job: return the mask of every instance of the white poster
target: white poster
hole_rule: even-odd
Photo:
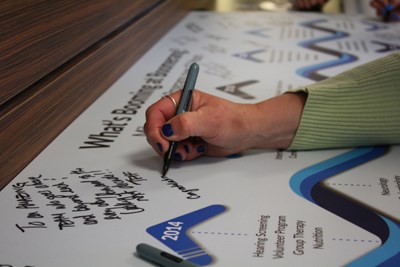
[[[146,243],[201,266],[395,266],[400,265],[400,146],[329,150],[309,152],[253,150],[234,157],[218,158],[205,157],[189,162],[174,162],[165,178],[161,177],[162,161],[146,142],[143,131],[145,109],[164,95],[181,88],[189,65],[195,61],[201,66],[196,88],[237,102],[254,103],[297,87],[318,81],[400,49],[400,25],[383,23],[358,17],[332,16],[317,14],[250,12],[234,13],[192,12],[168,33],[62,133],[0,193],[1,218],[0,266],[15,267],[112,266],[143,267],[152,265],[137,256],[134,249],[138,243]]]

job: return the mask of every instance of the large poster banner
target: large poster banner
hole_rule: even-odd
[[[400,265],[400,146],[309,151],[256,150],[225,158],[202,158],[189,162],[174,162],[166,177],[161,177],[162,161],[146,142],[143,131],[146,108],[161,97],[182,87],[189,65],[195,61],[201,66],[196,88],[237,102],[254,103],[294,88],[321,80],[400,49],[400,25],[383,23],[363,18],[338,15],[251,12],[234,13],[192,12],[170,31],[111,87],[67,128],[0,193],[0,266],[32,266],[36,267],[93,266],[145,267],[152,265],[137,256],[134,248],[140,243],[146,243],[201,266],[344,266]]]

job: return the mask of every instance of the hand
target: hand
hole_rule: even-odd
[[[294,2],[295,9],[302,10],[309,10],[317,8],[315,7],[320,7],[326,3],[328,1],[326,0],[298,0]]]
[[[377,16],[382,17],[384,21],[400,21],[400,0],[374,0],[370,2],[370,4],[376,11]]]
[[[239,104],[203,92],[195,90],[192,97],[191,111],[175,116],[176,109],[172,101],[167,98],[162,98],[147,109],[144,129],[148,142],[161,157],[169,149],[169,141],[180,141],[175,155],[177,160],[192,160],[202,155],[211,156],[225,156],[237,153],[252,148],[287,148],[291,144],[299,124],[306,97],[304,93],[288,93],[254,104]],[[182,91],[178,91],[170,95],[178,102]]]

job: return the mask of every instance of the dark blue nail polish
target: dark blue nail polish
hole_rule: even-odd
[[[243,155],[239,153],[234,153],[236,154],[232,154],[225,157],[228,158],[232,159],[235,158],[239,158]]]
[[[198,146],[196,150],[197,150],[198,153],[204,153],[205,151],[205,147],[203,145],[199,145],[201,146]]]
[[[183,146],[186,153],[189,153],[190,151],[189,146],[186,144]]]
[[[161,144],[159,143],[156,144],[159,151],[160,152],[162,153],[163,152],[163,148]]]
[[[174,133],[172,129],[171,123],[170,125],[169,123],[164,125],[163,124],[162,130],[162,134],[163,132],[164,136],[169,137],[173,135]]]
[[[175,153],[174,155],[174,159],[178,161],[182,161],[183,159],[181,154],[179,153]]]

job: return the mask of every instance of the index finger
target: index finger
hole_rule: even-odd
[[[161,129],[164,124],[176,114],[176,108],[172,100],[166,97],[164,97],[159,100],[150,106],[146,111],[146,122],[144,128],[145,134],[149,143],[156,151],[160,153],[160,147],[164,148],[168,147],[168,141],[164,139],[161,133]],[[179,102],[181,91],[170,94],[177,104]]]

